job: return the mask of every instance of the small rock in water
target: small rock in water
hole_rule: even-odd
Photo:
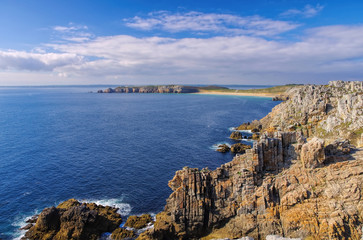
[[[242,135],[241,132],[237,131],[235,131],[231,133],[230,138],[233,139],[238,140],[242,139]]]
[[[30,219],[26,220],[26,223],[36,223],[37,219],[39,215],[34,215],[36,216],[32,216]]]
[[[27,230],[31,228],[32,226],[33,228],[33,224],[31,223],[29,223],[25,226],[20,228],[20,230]]]
[[[225,153],[230,151],[230,147],[226,144],[220,144],[222,145],[218,145],[218,149],[216,150],[219,152]]]

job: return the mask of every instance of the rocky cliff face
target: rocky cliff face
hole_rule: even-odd
[[[363,120],[363,82],[353,82],[333,81],[326,85],[307,85],[293,88],[286,93],[290,99],[278,105],[264,118],[258,122],[263,125],[265,130],[300,131],[307,137],[315,137],[324,138],[326,141],[331,142],[338,138],[345,139],[349,139],[358,146],[362,146]]]
[[[110,88],[103,90],[99,90],[98,93],[189,93],[198,92],[197,88],[181,86],[177,85],[164,85],[162,86],[151,86],[131,87],[122,87]]]
[[[363,218],[362,188],[363,182],[363,149],[353,148],[348,141],[334,139],[334,138],[355,137],[362,127],[362,82],[333,82],[326,86],[305,86],[292,89],[289,93],[289,100],[275,107],[272,112],[260,121],[256,121],[251,125],[262,126],[261,137],[245,154],[236,156],[232,161],[214,170],[185,168],[177,172],[169,184],[173,192],[168,199],[164,211],[157,215],[154,228],[141,235],[138,239],[199,239],[236,238],[247,236],[262,240],[268,235],[275,235],[313,239],[360,239],[362,234]]]

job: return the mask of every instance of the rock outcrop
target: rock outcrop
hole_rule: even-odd
[[[240,143],[235,143],[237,144],[233,144],[231,147],[231,152],[234,153],[245,153],[247,149],[250,149],[251,147],[252,146]]]
[[[136,229],[141,229],[145,227],[149,224],[153,222],[153,220],[150,214],[144,214],[140,216],[129,216],[124,226]]]
[[[274,108],[271,113],[259,121],[241,125],[239,130],[249,130],[256,129],[260,131],[260,139],[254,143],[252,149],[247,149],[245,154],[236,156],[231,162],[224,164],[215,170],[188,168],[178,171],[168,185],[174,191],[167,200],[164,211],[157,215],[154,228],[140,235],[139,239],[234,239],[248,236],[257,239],[264,239],[268,236],[277,235],[290,238],[311,239],[360,239],[362,235],[363,217],[362,187],[363,183],[363,149],[351,146],[349,140],[357,143],[355,136],[361,137],[363,100],[362,95],[362,82],[343,82],[337,81],[325,86],[299,86],[288,91],[289,99]]]
[[[307,137],[318,137],[323,139],[328,143],[334,141],[338,138],[344,139],[348,139],[358,147],[362,146],[360,141],[363,130],[363,82],[359,81],[353,82],[333,81],[326,85],[306,85],[293,88],[288,91],[290,99],[274,107],[269,114],[258,122],[263,126],[264,131],[272,131],[276,130],[287,131],[298,131],[303,133]]]
[[[133,239],[137,236],[134,231],[125,229],[123,228],[118,228],[112,232],[111,237],[112,240],[118,240],[129,239]]]
[[[230,147],[226,144],[220,144],[222,145],[218,145],[217,151],[220,152],[225,153],[230,151]]]
[[[56,207],[52,207],[44,209],[37,218],[35,224],[29,228],[25,235],[24,239],[32,239],[36,240],[49,239],[99,239],[102,233],[107,232],[111,232],[118,228],[122,221],[121,216],[117,211],[119,209],[106,206],[98,205],[94,203],[81,203],[74,199],[71,199],[62,203]]]
[[[234,131],[230,134],[230,138],[236,140],[241,140],[243,137],[242,133],[238,131]]]
[[[150,86],[130,87],[124,87],[108,88],[104,90],[99,90],[96,92],[101,93],[191,93],[198,92],[198,88],[194,87],[183,86],[177,85],[163,85],[161,86]]]

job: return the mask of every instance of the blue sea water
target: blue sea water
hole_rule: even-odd
[[[230,127],[265,116],[277,103],[268,98],[212,95],[172,94],[104,94],[88,93],[99,88],[94,86],[67,87],[0,87],[0,239],[12,239],[20,236],[19,226],[24,223],[25,218],[39,212],[46,207],[54,205],[70,198],[119,206],[123,215],[147,213],[156,213],[162,210],[166,199],[172,193],[167,184],[176,171],[186,166],[199,168],[206,167],[213,169],[232,159],[232,154],[222,154],[213,150],[213,145],[224,142],[233,143],[228,137],[230,133]]]

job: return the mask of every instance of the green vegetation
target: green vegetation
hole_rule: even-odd
[[[273,93],[277,94],[282,93],[292,88],[292,87],[299,86],[298,84],[287,84],[289,85],[284,85],[267,88],[259,89],[254,89],[242,90],[238,90],[238,92],[245,93]]]

